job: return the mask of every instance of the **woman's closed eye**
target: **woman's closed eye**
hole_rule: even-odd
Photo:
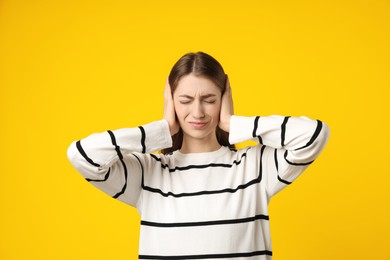
[[[209,97],[200,98],[200,102],[202,102],[208,104],[212,104],[216,103],[217,100],[216,99],[213,95],[212,97],[207,96]],[[186,97],[183,96],[182,98],[179,98],[179,103],[182,104],[188,104],[192,103],[192,102],[197,99]]]
[[[179,103],[182,104],[189,104],[193,101],[189,100],[180,100]],[[215,100],[204,100],[203,102],[207,103],[208,104],[213,104],[217,101]]]
[[[187,104],[191,103],[191,100],[179,100],[179,103],[182,104]]]

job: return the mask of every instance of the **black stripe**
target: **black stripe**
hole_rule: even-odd
[[[125,192],[127,187],[127,181],[128,175],[127,168],[123,160],[121,158],[120,160],[123,166],[124,170],[124,177],[125,181],[124,186],[123,186],[121,191],[114,195],[113,198],[117,198]]]
[[[257,137],[258,139],[260,144],[263,144],[262,137],[259,135],[257,136],[256,132],[257,134],[258,123],[260,116],[256,116],[254,123],[254,127],[252,135],[254,137],[258,136]]]
[[[275,149],[274,152],[274,156],[275,164],[277,172],[278,172],[278,164],[277,153],[277,149]],[[292,183],[292,182],[287,181],[283,179],[278,175],[280,174],[277,174],[277,177],[279,181],[283,183],[288,185]]]
[[[292,182],[287,181],[283,179],[278,175],[277,177],[279,181],[287,185],[290,185]]]
[[[258,123],[260,116],[256,116],[255,120],[254,121],[254,126],[252,136],[254,137],[258,136],[256,134],[258,126]]]
[[[274,152],[274,159],[277,172],[278,170],[278,164],[277,153],[277,149],[275,149]]]
[[[144,187],[144,169],[140,159],[136,155],[132,153],[132,154],[138,161],[140,165],[141,169],[141,187]]]
[[[287,122],[290,117],[291,116],[286,116],[284,119],[284,120],[281,126],[281,146],[284,147],[285,145],[285,140],[286,126]]]
[[[117,198],[124,193],[127,187],[127,182],[128,174],[126,165],[123,160],[123,156],[120,151],[120,147],[117,145],[115,136],[112,131],[108,130],[107,132],[108,132],[111,138],[112,143],[114,146],[118,156],[122,164],[124,171],[124,177],[125,181],[124,186],[123,186],[121,191],[114,195],[113,198]]]
[[[291,165],[299,166],[308,165],[314,162],[314,160],[310,162],[304,163],[295,163],[291,162],[287,159],[287,155],[288,151],[287,149],[284,154],[284,158],[288,164],[289,163]]]
[[[221,225],[236,224],[249,222],[253,222],[257,220],[269,220],[269,216],[265,215],[257,215],[253,217],[251,217],[238,219],[220,220],[213,221],[193,222],[169,223],[161,223],[145,221],[141,221],[141,225],[157,227],[189,227],[200,226]]]
[[[160,161],[161,163],[161,158],[157,157],[155,154],[151,154],[149,155],[157,161]]]
[[[246,257],[251,257],[261,255],[267,255],[272,256],[272,251],[266,250],[260,250],[262,251],[257,251],[242,253],[217,254],[192,255],[177,255],[171,256],[151,255],[139,255],[139,259],[211,259],[229,258]]]
[[[139,126],[139,128],[141,132],[141,141],[142,149],[142,153],[145,153],[146,151],[145,141],[146,137],[145,131],[143,127],[141,126]]]
[[[112,131],[108,130],[107,132],[108,132],[111,138],[112,143],[114,146],[118,156],[121,159],[123,159],[123,156],[120,150],[120,147],[117,145],[115,136],[114,135]]]
[[[110,167],[105,175],[104,179],[100,180],[96,179],[91,179],[87,178],[85,179],[89,182],[104,182],[109,178],[110,172]]]
[[[309,142],[305,145],[299,148],[298,148],[294,150],[299,150],[305,148],[309,146],[315,141],[322,129],[322,125],[323,125],[321,121],[319,120],[317,120],[317,126],[315,131]]]
[[[259,176],[255,179],[252,180],[245,184],[240,185],[235,188],[228,188],[220,190],[203,191],[188,193],[180,193],[176,194],[172,192],[163,192],[162,190],[144,185],[144,180],[142,177],[142,187],[144,190],[152,192],[157,193],[165,197],[171,196],[176,198],[192,196],[209,195],[213,194],[226,193],[234,193],[238,191],[239,190],[244,189],[254,184],[259,183],[261,182],[262,178],[262,159],[264,150],[266,146],[262,146],[261,148],[259,170]]]
[[[261,136],[259,135],[258,137],[259,143],[263,145],[263,142]]]
[[[93,161],[93,160],[88,157],[82,147],[81,144],[80,140],[76,142],[76,146],[79,152],[84,158],[87,161],[92,165],[98,167],[100,167],[100,165],[94,162]]]
[[[158,193],[165,197],[171,196],[176,198],[192,196],[209,195],[223,193],[234,193],[240,189],[244,189],[256,183],[260,183],[258,179],[254,179],[246,184],[240,185],[237,187],[233,189],[232,188],[228,188],[220,190],[203,191],[188,193],[182,193],[176,194],[172,192],[164,192],[159,189],[154,188],[146,186],[143,187],[143,189],[151,192]]]
[[[259,161],[259,174],[258,179],[257,177],[259,183],[261,182],[262,178],[262,160],[264,151],[266,147],[267,146],[262,146],[261,149]]]
[[[241,155],[240,161],[233,160],[232,164],[214,163],[207,164],[203,165],[194,165],[182,166],[184,167],[177,166],[174,168],[169,168],[169,166],[170,165],[161,163],[161,166],[163,169],[168,168],[169,172],[175,172],[176,170],[181,171],[183,171],[193,169],[201,169],[211,167],[218,167],[231,168],[235,163],[235,165],[239,165],[241,163],[243,156],[244,158],[247,154],[247,151],[253,147],[249,147],[246,152]],[[154,154],[150,154],[152,158],[153,158],[156,160],[161,162],[161,158],[159,158],[155,155]]]

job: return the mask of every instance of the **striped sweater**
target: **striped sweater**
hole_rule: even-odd
[[[259,144],[235,151],[223,146],[214,152],[182,154],[179,150],[167,155],[151,153],[172,146],[168,123],[164,119],[134,128],[126,128],[94,134],[71,144],[68,150],[68,157],[73,166],[93,185],[115,198],[137,208],[141,217],[139,259],[272,259],[272,252],[268,211],[268,205],[271,197],[294,181],[317,157],[324,147],[329,136],[329,128],[325,123],[305,117],[286,117],[274,115],[253,117],[231,116],[229,142],[233,144],[248,140],[256,140]]]

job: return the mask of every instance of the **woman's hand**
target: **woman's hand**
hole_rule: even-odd
[[[180,127],[178,122],[176,118],[176,114],[171,89],[168,78],[167,77],[164,93],[164,117],[168,122],[171,136],[172,136],[178,132]]]
[[[219,127],[226,132],[229,132],[230,128],[230,119],[231,117],[234,113],[233,104],[232,93],[228,76],[226,73],[226,87],[224,92],[222,96],[221,104],[220,117]]]

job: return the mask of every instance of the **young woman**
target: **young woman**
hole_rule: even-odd
[[[141,229],[139,251],[139,259],[227,259],[231,258],[272,259],[268,205],[271,197],[294,181],[318,156],[326,144],[329,134],[329,128],[325,123],[305,117],[263,116],[246,117],[233,115],[233,105],[229,81],[220,64],[208,54],[199,52],[185,54],[173,67],[166,84],[164,118],[136,128],[126,128],[94,134],[71,144],[68,150],[68,158],[76,169],[91,183],[111,196],[137,208],[141,217]],[[235,150],[233,144],[251,139],[256,140],[258,145]],[[163,153],[152,154],[161,149]]]

